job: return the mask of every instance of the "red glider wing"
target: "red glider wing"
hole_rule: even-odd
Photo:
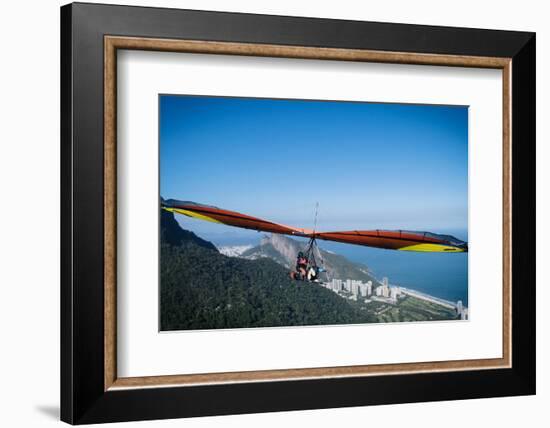
[[[198,204],[193,202],[185,201],[170,200],[162,201],[162,208],[166,210],[202,220],[248,229],[267,232],[300,236],[310,236],[312,230],[297,228],[280,224],[232,211],[221,209],[214,206]]]
[[[315,234],[315,238],[319,239],[372,247],[405,251],[434,252],[468,252],[467,243],[449,235],[441,235],[428,232],[407,231],[395,230],[368,230],[366,231],[319,232]]]

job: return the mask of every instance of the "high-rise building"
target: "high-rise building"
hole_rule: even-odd
[[[372,281],[369,280],[366,285],[367,287],[367,296],[373,295],[372,294]]]
[[[356,296],[358,293],[359,289],[359,285],[360,281],[352,281],[351,286],[351,293]]]
[[[382,286],[382,296],[388,298],[390,295],[390,289],[387,284],[386,284]]]
[[[352,289],[352,280],[350,279],[346,279],[345,284],[345,288],[349,293]]]
[[[332,282],[332,287],[333,291],[338,292],[342,290],[342,280],[340,279],[333,279]]]
[[[383,277],[382,284],[387,287],[389,284],[388,277]]]
[[[365,284],[361,282],[359,284],[359,291],[361,296],[363,297],[367,297],[368,284]]]
[[[390,295],[392,300],[397,301],[397,298],[399,294],[399,290],[398,287],[391,287],[390,290]]]
[[[463,309],[463,304],[461,300],[459,300],[457,301],[456,310],[458,315],[462,315]]]

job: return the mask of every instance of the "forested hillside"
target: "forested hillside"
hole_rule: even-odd
[[[287,326],[372,322],[376,319],[329,290],[315,284],[290,280],[287,270],[271,259],[248,260],[224,256],[210,243],[181,228],[171,213],[161,211],[161,330],[171,330]]]

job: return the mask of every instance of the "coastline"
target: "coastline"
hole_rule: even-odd
[[[457,302],[452,301],[437,297],[420,291],[395,284],[387,284],[391,287],[398,287],[403,294],[409,295],[425,301],[433,303],[452,309],[457,310]],[[376,277],[374,273],[371,269],[367,268],[367,272],[371,275],[377,280],[379,284],[382,284],[378,277]],[[468,306],[463,304],[462,308],[468,311]]]
[[[452,309],[457,309],[457,303],[429,295],[425,293],[420,292],[416,290],[403,287],[399,286],[400,290],[405,294],[433,303]],[[463,306],[464,309],[467,309],[467,306]]]

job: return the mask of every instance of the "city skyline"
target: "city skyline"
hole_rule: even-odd
[[[457,317],[461,320],[468,320],[468,308],[464,306],[462,300],[454,302],[449,301],[421,293],[415,290],[408,289],[394,284],[390,284],[388,278],[384,277],[382,281],[374,284],[371,280],[364,282],[360,280],[333,278],[327,282],[318,282],[319,285],[332,291],[343,298],[368,304],[372,302],[379,302],[391,305],[397,305],[399,301],[407,296],[412,296],[418,299],[454,310]]]

